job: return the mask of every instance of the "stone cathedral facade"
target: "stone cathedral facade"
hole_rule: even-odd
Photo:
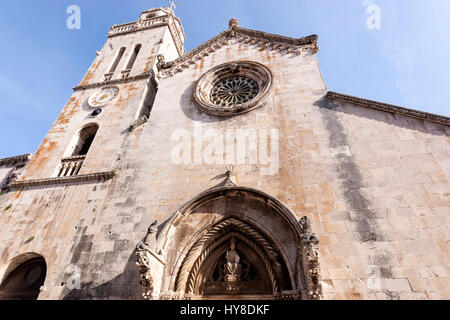
[[[225,31],[186,54],[184,47],[185,36],[181,22],[170,8],[143,11],[136,22],[111,27],[106,42],[35,154],[0,160],[0,299],[446,299],[450,298],[449,238],[450,186],[450,118],[328,91],[317,64],[318,36],[296,39],[244,28],[233,18]]]

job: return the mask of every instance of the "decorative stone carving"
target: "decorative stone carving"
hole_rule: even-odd
[[[158,222],[156,221],[152,223],[148,229],[147,234],[144,239],[144,240],[140,242],[137,246],[138,251],[139,250],[148,250],[155,249],[157,245],[156,232],[157,234],[158,228],[157,226]]]
[[[237,185],[237,179],[236,175],[234,171],[234,165],[228,165],[226,175],[227,177],[224,184],[225,187],[236,187]]]
[[[242,266],[240,263],[240,257],[235,249],[236,249],[236,238],[231,238],[230,244],[230,248],[226,254],[226,263],[224,266],[224,277],[226,288],[227,293],[231,295],[235,295],[239,293],[240,287],[240,283],[242,272]]]
[[[248,294],[261,295],[275,299],[321,299],[322,293],[319,259],[319,240],[313,232],[311,223],[306,217],[300,220],[277,199],[254,189],[236,186],[227,188],[222,182],[221,187],[211,188],[196,197],[179,209],[161,231],[160,243],[164,250],[179,250],[180,244],[184,248],[176,257],[176,265],[164,271],[164,282],[161,297],[190,299],[225,297],[235,291],[240,297]],[[212,224],[202,226],[199,233],[185,239],[186,235],[183,221],[189,217],[190,223],[194,210],[211,201],[220,201],[221,197],[231,202],[234,198],[257,210],[261,205],[269,210],[265,224],[261,226],[255,225],[245,217],[241,218],[239,209],[224,216],[222,220],[209,222]],[[278,240],[284,237],[291,239],[293,243],[298,242],[298,249],[288,254]],[[232,237],[236,239],[236,249],[239,261],[228,254]],[[265,229],[269,225],[275,224],[277,230],[286,234],[266,234]],[[230,285],[227,293],[225,279],[226,274],[231,275],[228,280]],[[232,175],[233,167],[227,167],[227,175]],[[183,229],[183,233],[178,233],[177,228]],[[236,263],[241,264],[240,269]]]
[[[30,154],[27,154],[23,155],[0,159],[0,166],[10,166],[20,164],[25,164],[31,159],[32,155]]]
[[[194,93],[194,100],[199,109],[209,114],[219,116],[227,116],[243,114],[259,107],[263,105],[268,98],[273,85],[273,79],[271,71],[263,65],[259,63],[247,61],[237,61],[235,62],[222,64],[205,73],[199,80]]]
[[[259,91],[259,88],[257,82],[249,78],[245,77],[232,77],[230,78],[224,79],[215,84],[212,90],[211,95],[211,101],[219,106],[229,107],[234,105],[241,104],[248,102],[255,98]]]
[[[312,231],[311,221],[306,217],[302,217],[299,222],[302,233],[301,237],[300,254],[302,258],[302,263],[306,281],[308,298],[312,300],[319,300],[322,295],[322,290],[319,259],[319,239]]]
[[[299,290],[291,290],[287,291],[282,291],[277,297],[278,300],[285,300],[289,301],[294,300],[301,300],[301,294]]]
[[[137,264],[139,271],[140,277],[140,281],[143,288],[143,296],[145,300],[153,300],[153,289],[154,291],[152,273],[150,267],[150,261],[151,257],[149,252],[145,250],[139,250],[136,252],[137,260]]]
[[[229,36],[231,37],[235,37],[236,35],[236,31],[239,25],[237,18],[232,18],[229,22]]]
[[[302,240],[311,241],[316,241],[318,242],[319,240],[316,235],[312,230],[312,226],[311,222],[308,218],[308,217],[305,216],[300,219],[299,224],[302,231]]]
[[[62,177],[45,179],[31,180],[17,181],[11,184],[10,187],[12,189],[27,188],[32,187],[43,186],[47,186],[67,184],[73,184],[83,182],[97,182],[103,180],[105,181],[111,179],[116,175],[116,171],[109,171],[111,172],[106,172],[90,174],[74,176]]]
[[[191,294],[195,293],[195,286],[201,266],[217,246],[227,240],[234,238],[239,240],[245,243],[255,251],[261,258],[268,273],[272,288],[273,295],[280,291],[280,285],[285,283],[283,269],[279,255],[273,245],[261,234],[246,223],[234,218],[229,218],[213,226],[198,240],[185,257],[183,262],[178,272],[174,290],[176,292],[185,292]],[[241,279],[242,271],[242,266],[241,264],[240,274],[236,272],[239,268],[235,263],[239,264],[233,251],[235,247],[229,251],[226,267],[224,265],[224,275],[229,274],[229,292],[237,292],[238,279]],[[223,234],[224,230],[228,230],[229,227],[235,227],[239,232],[228,231]]]
[[[119,88],[117,87],[112,86],[110,87],[105,87],[101,89],[93,94],[92,94],[88,100],[88,103],[91,108],[97,108],[102,107],[114,100],[117,96],[119,92]]]
[[[231,20],[230,18],[229,25],[229,29],[234,29],[238,27],[239,27],[239,23],[237,18],[232,18]]]
[[[166,62],[164,55],[160,54],[158,54],[157,57],[157,69],[160,70]]]
[[[179,66],[187,64],[187,66],[196,64],[211,53],[230,43],[230,40],[234,39],[245,44],[255,45],[265,49],[270,49],[281,53],[296,54],[310,53],[315,54],[319,49],[317,44],[318,38],[317,34],[297,39],[255,30],[239,28],[237,19],[231,19],[229,25],[229,29],[219,34],[198,47],[174,60],[163,65],[160,77],[163,75],[172,76],[177,72],[181,72],[186,69]]]
[[[136,250],[137,261],[136,265],[138,266],[141,282],[143,289],[143,296],[145,300],[153,300],[153,292],[154,288],[151,264],[152,257],[150,251],[156,247],[157,242],[156,238],[157,226],[157,220],[149,228],[146,237],[137,245]]]

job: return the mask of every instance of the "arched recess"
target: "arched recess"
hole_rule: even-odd
[[[14,258],[10,263],[0,284],[0,300],[37,300],[41,288],[44,284],[47,271],[47,266],[45,260],[41,255],[34,253],[26,253]]]
[[[83,127],[76,136],[73,140],[69,148],[68,152],[70,152],[70,156],[86,156],[93,142],[98,131],[99,127],[97,123],[92,123]]]
[[[289,280],[288,271],[283,259],[275,248],[273,243],[251,225],[236,218],[230,217],[216,224],[206,232],[196,242],[185,256],[177,274],[175,284],[175,292],[182,292],[189,295],[200,296],[219,296],[223,297],[229,295],[233,296],[240,295],[250,296],[257,295],[272,295],[283,290],[292,290],[292,285]],[[237,278],[233,281],[227,281],[227,278]],[[233,258],[228,257],[233,250]]]
[[[144,243],[148,244],[144,251],[138,251],[138,266],[149,265],[141,269],[141,274],[152,281],[142,281],[152,285],[143,288],[147,296],[156,299],[207,299],[211,298],[230,299],[277,299],[281,298],[296,299],[319,299],[321,294],[320,271],[318,261],[318,238],[312,233],[311,225],[306,217],[299,220],[292,211],[275,198],[255,189],[233,186],[226,186],[212,189],[201,194],[183,206],[165,225],[158,238],[154,234],[151,242],[151,229]],[[230,269],[240,270],[237,292],[226,288],[228,284],[224,279],[228,275],[225,271],[227,263]],[[238,256],[237,263],[231,268],[227,256],[231,249],[232,256]],[[252,270],[254,277],[248,277],[247,270]],[[234,253],[231,242],[235,243]]]

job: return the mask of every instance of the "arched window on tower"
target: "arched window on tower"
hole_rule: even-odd
[[[99,128],[98,124],[91,124],[84,127],[73,139],[66,152],[67,156],[62,159],[60,167],[59,166],[57,177],[77,176],[80,171],[84,161],[90,149]]]
[[[122,47],[117,53],[112,65],[111,66],[107,73],[105,75],[105,81],[109,81],[113,77],[115,70],[116,72],[117,67],[121,60],[125,52],[126,48],[124,47]]]
[[[125,69],[122,72],[122,78],[126,78],[129,76],[134,64],[135,64],[137,57],[143,45],[139,44],[137,45],[136,45],[129,59]]]

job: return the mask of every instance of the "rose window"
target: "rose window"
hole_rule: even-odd
[[[257,82],[249,78],[245,77],[233,77],[226,79],[222,80],[215,84],[212,90],[211,95],[211,101],[216,105],[225,107],[230,106],[243,104],[255,98],[259,92],[259,87]]]
[[[237,115],[249,112],[257,108],[264,106],[268,99],[273,86],[273,79],[271,71],[266,67],[260,63],[249,61],[236,61],[220,65],[208,71],[200,78],[194,91],[194,100],[198,108],[202,111],[211,115],[220,116],[230,116]]]

